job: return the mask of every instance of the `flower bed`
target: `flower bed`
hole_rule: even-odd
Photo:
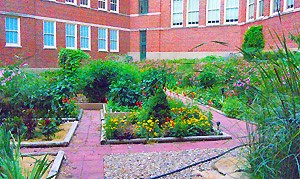
[[[38,135],[30,139],[22,141],[21,143],[21,147],[49,147],[68,146],[73,135],[78,125],[78,121],[73,121],[75,122],[67,122],[62,124],[58,126],[58,130],[49,136],[50,138],[46,137],[48,136]],[[38,128],[37,131],[37,133],[41,133],[43,129],[42,128]]]
[[[51,164],[51,168],[48,168],[42,178],[43,179],[51,177],[51,178],[55,179],[57,175],[61,165],[64,158],[64,152],[62,151],[60,151],[56,153],[32,153],[22,154],[22,157],[20,161],[21,168],[25,169],[24,170],[24,172],[32,171],[34,164],[36,161],[37,160],[41,160],[47,155],[46,159],[47,159],[48,162],[54,162]]]
[[[147,141],[164,142],[189,141],[208,140],[216,140],[231,139],[231,136],[213,128],[212,118],[211,114],[201,111],[198,107],[192,106],[194,107],[180,107],[171,109],[171,118],[167,117],[163,123],[161,120],[151,117],[146,120],[141,120],[142,116],[144,116],[143,111],[127,113],[105,113],[105,118],[102,122],[102,129],[101,144],[137,143],[146,143]]]

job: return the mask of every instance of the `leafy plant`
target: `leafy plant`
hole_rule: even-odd
[[[247,54],[243,54],[246,55],[253,52],[258,52],[262,51],[265,46],[265,41],[263,35],[263,26],[259,25],[261,26],[253,26],[248,29],[244,36],[244,41],[242,45],[242,47],[243,51],[247,51]]]
[[[240,100],[235,96],[231,97],[229,97],[224,100],[222,107],[222,111],[229,117],[236,117],[242,112],[241,110],[242,106],[242,102],[240,102]]]
[[[0,167],[0,176],[1,178],[12,179],[35,179],[42,178],[42,177],[46,172],[52,163],[47,161],[47,155],[41,160],[37,160],[34,165],[33,170],[29,172],[26,172],[26,176],[22,175],[22,171],[27,169],[22,169],[20,165],[20,160],[21,156],[20,149],[20,140],[16,143],[10,132],[5,129],[2,127],[0,127]],[[10,142],[13,141],[12,145],[11,146]],[[52,176],[48,178],[52,178],[55,176]]]
[[[39,122],[40,127],[41,125],[41,133],[45,136],[47,140],[51,140],[52,137],[56,135],[54,134],[59,131],[58,125],[57,124],[55,120],[53,119],[42,119]]]

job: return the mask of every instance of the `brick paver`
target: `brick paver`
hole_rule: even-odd
[[[220,148],[224,148],[233,147],[245,143],[247,131],[245,122],[229,118],[214,111],[211,111],[214,117],[214,121],[221,121],[222,130],[228,134],[232,135],[233,139],[231,140],[208,141],[188,142],[167,143],[143,144],[133,144],[111,145],[100,145],[100,112],[95,110],[85,110],[82,118],[69,146],[68,147],[54,148],[29,148],[31,149],[24,148],[20,151],[25,152],[38,152],[42,151],[45,152],[62,150],[65,151],[66,159],[64,162],[58,177],[60,179],[68,178],[93,179],[100,179],[104,178],[104,163],[103,158],[105,155],[149,152],[174,151],[193,149]],[[182,96],[178,96],[184,100],[187,100]]]

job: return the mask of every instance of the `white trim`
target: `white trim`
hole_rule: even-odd
[[[90,0],[87,0],[88,4],[89,5],[85,5],[81,4],[81,3],[80,1],[80,6],[83,7],[90,8],[91,4],[90,5]]]
[[[250,10],[249,6],[250,6],[249,2],[250,3],[249,1],[251,0],[247,0],[246,15],[246,22],[250,22],[255,20],[255,14],[253,14],[253,18],[250,19],[249,16]],[[255,13],[255,3],[256,5],[255,0],[253,2],[253,13]]]
[[[238,21],[236,22],[226,22],[226,12],[227,6],[226,5],[227,1],[231,1],[229,0],[224,0],[224,22],[222,23],[230,25],[231,24],[238,24],[239,19],[239,15],[240,5],[239,0],[238,1]]]
[[[116,30],[117,32],[117,49],[116,50],[112,50],[110,47],[110,52],[119,52],[119,30]],[[116,29],[109,29],[111,30],[109,31],[114,30]],[[111,42],[111,38],[109,38],[110,40],[110,44]],[[111,32],[110,35],[111,37]]]
[[[284,2],[283,11],[292,11],[295,7],[295,0],[293,0],[294,2],[293,7],[291,8],[287,8],[288,3],[287,5],[288,1],[288,0],[284,0],[283,4]]]
[[[99,52],[108,52],[108,29],[106,28],[98,28],[97,35],[98,33],[98,39],[97,37],[98,43],[98,47],[97,47]],[[106,40],[105,38],[106,42],[105,45],[105,49],[99,49],[99,29],[104,29],[106,32],[106,38],[105,36]]]
[[[130,29],[126,28],[111,26],[102,25],[90,23],[81,22],[77,21],[73,21],[61,19],[45,17],[32,15],[27,14],[15,13],[10,12],[0,11],[0,14],[6,15],[17,16],[21,17],[30,18],[46,21],[53,21],[65,23],[71,23],[80,25],[91,26],[95,27],[106,28],[118,30],[125,31],[130,31]]]
[[[219,5],[220,3],[219,10],[219,15],[220,19],[219,17],[219,23],[208,23],[208,1],[210,0],[206,0],[206,26],[211,26],[220,25],[221,17],[220,12],[221,14],[221,0],[219,0]]]
[[[110,8],[110,13],[111,12],[115,13],[119,13],[119,9],[120,3],[119,5],[119,0],[116,0],[117,7],[116,11],[112,10],[111,9],[112,8]],[[111,1],[112,0],[108,0],[110,1],[109,5],[110,3],[110,6],[111,7]]]
[[[276,0],[270,0],[270,15],[268,16],[274,16],[278,15],[278,11],[274,12],[273,13],[274,9],[274,1]],[[279,12],[281,12],[281,0],[279,0],[280,4],[279,8]]]
[[[102,0],[97,0],[98,4],[97,3],[98,7],[98,10],[105,11],[107,11],[108,5],[108,0]],[[105,8],[104,9],[99,7],[99,3],[100,1],[103,2],[104,1],[105,3]]]
[[[6,16],[5,19],[5,28],[4,26],[5,32],[5,36],[6,39],[6,24],[7,22],[6,23],[6,18],[13,18],[17,19],[18,27],[18,43],[7,43],[7,38],[6,40],[5,38],[5,43],[6,41],[5,47],[18,47],[18,48],[22,47],[21,44],[21,30],[20,21],[20,17],[16,17]]]
[[[200,13],[200,0],[198,0],[199,5],[198,12],[198,24],[189,24],[189,6],[190,0],[187,0],[186,16],[186,27],[198,27],[199,25],[200,17],[199,19]]]
[[[65,4],[76,5],[77,5],[77,0],[74,0],[73,4],[72,2],[68,2],[65,0]]]
[[[65,26],[65,32],[66,30],[66,26],[67,24],[74,25],[75,25],[75,42],[74,43],[75,47],[67,47],[67,43],[66,38],[67,38],[65,33],[65,40],[66,48],[69,49],[77,49],[77,24],[66,23]]]
[[[264,17],[264,13],[265,3],[264,1],[266,0],[257,0],[256,3],[257,8],[256,9],[256,19],[262,19]],[[263,11],[263,15],[261,16],[259,16],[259,12],[260,6],[259,5],[259,1],[263,1],[264,2],[263,6],[264,5]]]
[[[183,15],[184,9],[183,3],[184,5],[184,0],[180,0],[182,1],[182,25],[173,25],[173,1],[175,0],[171,0],[171,28],[178,28],[183,27],[184,21]]]
[[[88,44],[88,48],[82,48],[81,45],[81,34],[80,37],[80,49],[84,51],[91,51],[91,26],[82,25],[80,26],[80,30],[79,35],[81,32],[81,27],[88,27],[88,41],[89,39]]]
[[[43,45],[44,49],[56,49],[56,21],[52,21],[44,20],[43,23]],[[45,33],[45,28],[44,30],[45,26],[45,22],[53,22],[54,24],[54,44],[53,42],[54,45],[53,46],[49,46],[45,45],[45,37],[44,39]]]

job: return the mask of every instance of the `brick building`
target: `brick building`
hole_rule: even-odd
[[[135,60],[146,59],[164,59],[201,57],[212,54],[219,55],[227,55],[233,52],[237,52],[243,41],[243,36],[248,27],[254,25],[263,25],[266,42],[266,49],[275,44],[269,32],[270,31],[298,33],[300,29],[300,0],[5,0],[0,2],[0,58],[5,63],[9,63],[16,54],[24,57],[31,67],[56,67],[59,48],[82,49],[91,55],[93,59],[104,58],[110,53],[130,54]],[[228,46],[212,43],[212,40],[226,42]],[[288,41],[288,46],[295,49],[296,45]],[[197,45],[206,42],[206,44],[196,49],[192,49]],[[278,8],[282,15],[280,24]]]

